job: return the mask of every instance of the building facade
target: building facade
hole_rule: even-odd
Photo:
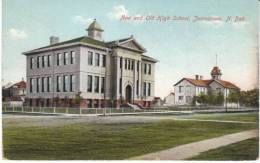
[[[108,42],[105,42],[102,37],[103,30],[95,19],[87,29],[87,36],[85,36],[62,42],[59,42],[59,38],[54,36],[50,37],[50,45],[22,53],[26,56],[27,69],[26,67],[27,83],[27,95],[26,93],[27,104],[33,106],[74,106],[78,105],[82,107],[95,107],[118,106],[124,103],[137,103],[143,106],[150,106],[154,96],[154,90],[155,66],[156,60],[144,54],[147,51],[135,40],[133,36],[126,38]]]
[[[226,100],[228,96],[231,91],[238,91],[241,89],[234,84],[228,81],[221,80],[221,76],[222,74],[220,68],[216,66],[212,68],[211,74],[212,78],[208,80],[203,80],[203,77],[198,75],[195,76],[195,79],[188,78],[184,78],[179,81],[174,85],[175,97],[175,104],[178,105],[191,105],[193,101],[193,97],[202,94],[202,93],[207,94],[210,92],[214,93],[218,93],[220,92],[224,97],[224,101],[223,105],[227,104]]]

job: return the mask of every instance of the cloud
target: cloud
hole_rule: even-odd
[[[86,18],[82,16],[78,15],[76,16],[74,16],[73,19],[74,23],[84,24],[84,25],[88,24],[93,21],[93,18]]]
[[[27,35],[24,31],[18,29],[12,28],[11,29],[10,28],[8,32],[10,36],[14,39],[24,39],[28,36]]]
[[[107,16],[111,19],[120,19],[122,15],[128,16],[128,11],[125,7],[124,5],[116,5],[118,6],[114,6],[113,11],[108,13]]]

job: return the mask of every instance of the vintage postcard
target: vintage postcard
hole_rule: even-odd
[[[2,160],[172,160],[237,161],[258,160],[259,156],[259,10],[259,1],[253,0],[134,0],[2,0],[2,110]]]

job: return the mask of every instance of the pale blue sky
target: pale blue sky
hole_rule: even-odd
[[[127,37],[133,34],[137,41],[147,49],[147,54],[159,60],[156,66],[156,91],[154,95],[164,97],[173,89],[173,85],[183,77],[194,77],[195,74],[203,75],[205,79],[210,78],[210,71],[215,64],[215,54],[218,54],[218,65],[221,69],[223,73],[222,79],[231,81],[243,89],[249,89],[254,87],[256,82],[256,53],[258,25],[258,0],[184,0],[180,1],[168,0],[129,0],[121,1],[99,0],[94,1],[82,0],[3,0],[3,45],[2,68],[2,78],[5,84],[10,81],[15,82],[26,76],[25,71],[25,56],[21,55],[22,52],[50,44],[49,43],[49,36],[54,35],[59,36],[61,41],[85,35],[85,29],[89,24],[91,19],[96,18],[104,30],[104,39],[107,41]],[[121,21],[116,17],[123,13],[132,16],[137,15],[190,16],[191,19],[195,16],[218,16],[225,18],[228,16],[244,16],[247,20],[241,23],[221,22],[209,23],[205,22],[184,22],[170,21],[166,22],[150,21],[143,21],[138,23],[135,21]]]

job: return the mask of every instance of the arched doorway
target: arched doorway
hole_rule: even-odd
[[[126,86],[125,94],[125,98],[126,102],[131,103],[132,93],[132,87],[129,85]]]

